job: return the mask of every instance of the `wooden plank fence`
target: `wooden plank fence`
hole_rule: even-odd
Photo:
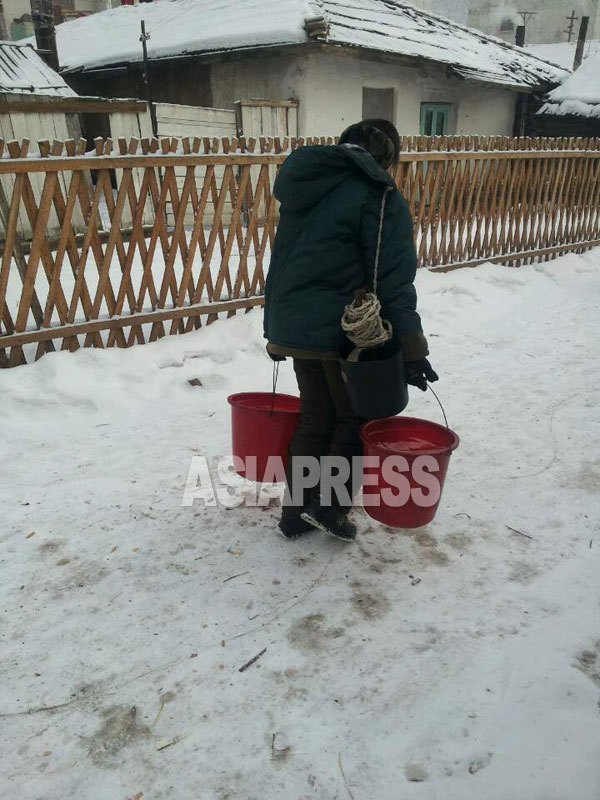
[[[24,364],[58,348],[127,346],[197,329],[203,323],[263,304],[264,277],[276,230],[278,207],[272,193],[273,174],[293,148],[309,144],[333,144],[333,139],[223,138],[96,140],[94,151],[85,154],[85,142],[40,142],[33,153],[28,141],[0,143],[0,178],[10,178],[12,190],[0,207],[2,227],[0,274],[0,366]],[[517,266],[571,251],[581,252],[600,243],[600,139],[526,139],[462,137],[404,137],[397,179],[413,213],[420,266],[443,269],[494,261]],[[24,242],[18,222],[24,213],[31,224],[32,240]],[[48,219],[59,220],[59,236],[48,235]],[[149,205],[152,209],[153,227],[143,225]],[[36,180],[42,190],[32,191]]]

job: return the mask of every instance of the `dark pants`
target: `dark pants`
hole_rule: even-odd
[[[290,446],[287,476],[289,494],[293,494],[292,465],[294,456],[312,456],[318,458],[326,456],[341,456],[350,460],[350,478],[346,483],[347,492],[352,498],[352,457],[362,455],[362,445],[359,433],[363,420],[355,416],[351,407],[344,384],[339,363],[334,360],[293,359],[301,400],[300,421]],[[315,489],[308,489],[303,492],[302,505],[306,505]],[[337,503],[345,508],[348,503]]]

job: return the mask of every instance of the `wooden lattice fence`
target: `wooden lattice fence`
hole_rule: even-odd
[[[166,139],[96,140],[94,152],[85,154],[85,142],[39,142],[35,153],[29,153],[29,142],[0,142],[0,222],[2,253],[0,272],[0,366],[23,364],[55,349],[74,350],[83,346],[128,346],[195,329],[205,322],[262,304],[265,273],[276,230],[278,207],[271,190],[275,174],[290,149],[307,144],[333,144],[333,139]],[[495,261],[517,266],[570,251],[582,251],[600,243],[600,140],[565,140],[458,137],[404,137],[397,179],[415,220],[415,236],[421,267],[446,268]],[[25,239],[22,219],[26,219],[33,235]]]

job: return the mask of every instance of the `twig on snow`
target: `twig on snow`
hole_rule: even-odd
[[[75,701],[73,700],[50,706],[42,706],[15,712],[0,713],[0,718],[5,718],[44,712],[51,712],[68,706]]]
[[[253,665],[256,661],[266,653],[267,649],[268,648],[264,648],[264,649],[247,662],[241,667],[239,669],[239,673],[243,672]]]
[[[162,751],[184,739],[186,737],[183,735],[179,735],[169,741],[159,745],[157,748],[157,751]]]
[[[244,575],[249,574],[249,571],[244,571],[246,572],[239,573],[231,576],[223,580],[222,582],[225,583],[233,579]]]
[[[531,540],[533,540],[534,537],[529,534],[514,528],[508,525],[505,525],[506,528],[513,532]]]
[[[202,555],[194,558],[194,561],[202,560],[203,559],[211,556],[214,555],[214,550],[213,552]]]
[[[167,700],[163,697],[160,698],[160,703],[158,711],[156,716],[153,722],[150,727],[154,727],[157,723],[168,700]]]
[[[350,799],[350,800],[354,800],[354,796],[350,788],[346,777],[343,768],[342,764],[341,751],[338,756],[338,763],[341,774]]]

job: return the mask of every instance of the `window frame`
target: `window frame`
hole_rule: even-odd
[[[452,104],[441,102],[422,102],[420,114],[420,135],[429,136],[444,136],[449,135],[451,124]],[[430,133],[425,133],[426,123],[426,117],[428,112],[432,112],[432,129]],[[437,119],[441,113],[444,123],[444,129],[442,133],[437,133]]]

